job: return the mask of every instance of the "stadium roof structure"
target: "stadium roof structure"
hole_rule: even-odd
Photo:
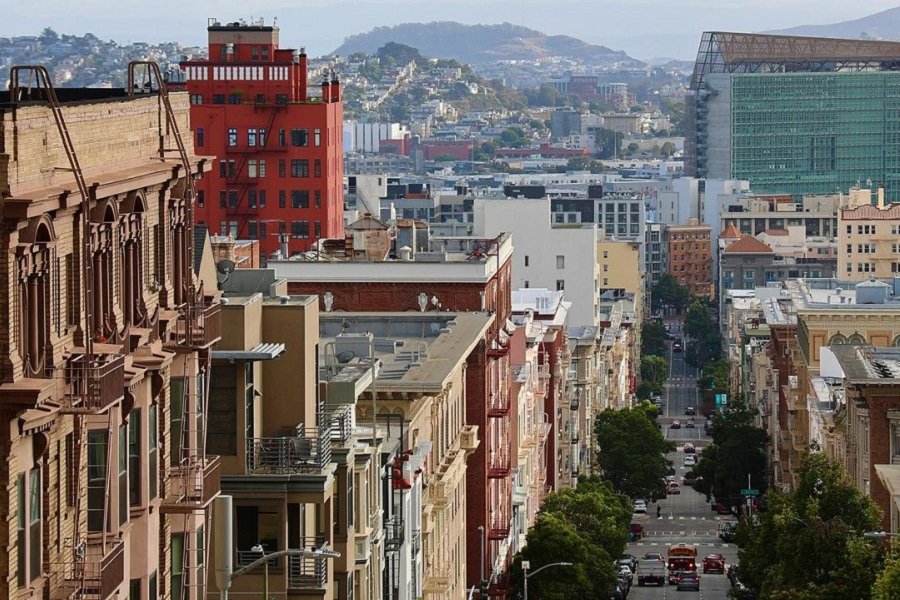
[[[900,71],[900,42],[777,35],[724,32],[703,32],[690,86],[692,90],[700,89],[705,75],[709,73],[826,72],[849,71]]]

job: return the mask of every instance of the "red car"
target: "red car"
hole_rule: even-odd
[[[719,554],[712,554],[707,556],[703,560],[703,573],[714,573],[725,574],[725,560],[723,556]]]
[[[644,532],[644,526],[639,523],[631,523],[629,526],[629,533],[633,535],[635,539],[642,539]]]

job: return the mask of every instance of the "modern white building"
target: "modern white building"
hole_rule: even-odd
[[[599,318],[599,276],[596,255],[597,230],[593,227],[555,227],[551,222],[549,197],[538,199],[510,199],[476,198],[474,206],[476,236],[491,236],[510,231],[515,249],[513,259],[511,288],[543,288],[565,292],[565,298],[572,303],[569,324],[581,326],[596,326]]]
[[[353,120],[346,120],[343,126],[343,144],[344,152],[351,153],[355,152],[364,153],[377,153],[380,148],[380,141],[388,139],[403,139],[405,135],[409,135],[410,131],[408,127],[399,123],[364,123]]]

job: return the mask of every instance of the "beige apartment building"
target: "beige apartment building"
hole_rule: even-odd
[[[840,210],[838,218],[838,260],[837,277],[852,281],[862,281],[874,278],[890,278],[900,275],[900,205],[895,204],[885,207],[882,188],[878,194],[878,205],[864,204]],[[860,189],[861,194],[869,191]]]
[[[11,92],[0,94],[0,189],[6,259],[0,305],[3,316],[0,391],[3,428],[0,512],[5,515],[4,556],[0,563],[0,598],[156,598],[203,599],[212,500],[219,494],[217,457],[207,456],[204,449],[210,348],[219,338],[219,312],[214,280],[202,282],[195,274],[204,237],[194,238],[192,180],[209,169],[205,159],[194,155],[189,132],[187,94],[161,94],[156,80],[138,96],[121,89],[65,89],[54,95],[44,69],[31,67],[12,73]]]
[[[372,428],[373,419],[383,445],[397,444],[396,459],[390,463],[390,484],[383,494],[390,499],[385,506],[385,548],[387,559],[384,582],[399,600],[455,600],[466,595],[466,530],[466,463],[480,443],[478,427],[466,424],[466,363],[495,318],[486,313],[429,312],[397,313],[324,313],[320,314],[319,368],[339,373],[349,365],[374,365],[374,381],[361,392],[354,416],[357,426]],[[341,378],[335,377],[328,386],[330,390]],[[511,519],[511,515],[492,515],[498,519]]]
[[[643,298],[644,277],[640,254],[641,243],[637,241],[617,240],[602,240],[597,242],[597,260],[599,267],[599,285],[601,294],[610,291],[617,291],[621,293],[634,294],[639,301]]]

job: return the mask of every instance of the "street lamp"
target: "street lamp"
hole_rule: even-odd
[[[269,589],[268,572],[269,560],[266,559],[266,555],[265,550],[262,544],[258,544],[252,547],[251,546],[251,551],[260,553],[262,556],[264,568],[264,593],[263,600],[269,600]]]
[[[881,539],[900,536],[900,533],[881,531],[867,531],[863,532],[863,536],[867,538]]]
[[[558,566],[570,566],[573,564],[569,562],[561,562],[551,563],[543,566],[531,573],[528,572],[530,568],[530,561],[522,561],[522,567],[524,575],[524,600],[528,600],[528,579],[533,576],[548,568]]]

